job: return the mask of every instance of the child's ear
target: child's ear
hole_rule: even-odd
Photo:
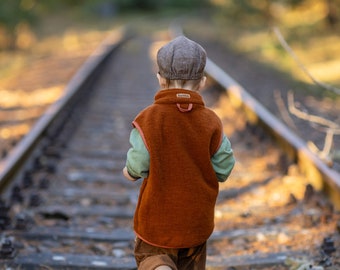
[[[202,90],[200,89],[204,88],[204,85],[205,87],[207,77],[205,76],[203,76],[199,84],[199,89]]]
[[[157,76],[159,84],[161,88],[166,88],[166,79],[162,77],[158,72],[157,75]]]

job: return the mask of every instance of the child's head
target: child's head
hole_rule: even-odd
[[[183,36],[179,36],[162,47],[159,50],[157,54],[157,62],[159,70],[158,77],[163,88],[169,88],[169,86],[185,88],[191,88],[192,90],[196,90],[204,85],[205,79],[204,74],[204,70],[206,63],[206,52],[199,44]]]

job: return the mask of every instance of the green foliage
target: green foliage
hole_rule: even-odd
[[[0,44],[0,47],[3,47],[11,49],[15,49],[15,43],[17,32],[17,27],[21,24],[32,25],[37,21],[37,17],[35,11],[35,0],[5,0],[0,2],[0,31],[5,35],[2,40],[6,42],[5,44]]]
[[[34,22],[36,18],[34,11],[34,1],[26,0],[5,0],[0,2],[0,24],[10,30],[13,31],[18,23],[25,22],[30,24]]]
[[[0,32],[2,28],[11,39],[15,39],[17,25],[24,23],[30,26],[38,21],[39,17],[47,15],[50,13],[65,10],[74,10],[78,13],[83,12],[87,14],[92,13],[92,15],[103,16],[111,16],[120,11],[128,12],[134,10],[138,10],[151,11],[174,7],[187,8],[196,8],[208,4],[209,0],[95,0],[46,0],[42,1],[36,0],[0,0]]]
[[[16,28],[23,23],[30,26],[37,22],[41,16],[45,16],[51,13],[62,12],[67,9],[68,13],[86,16],[111,17],[120,12],[129,12],[138,10],[147,11],[162,11],[166,9],[178,8],[190,10],[211,7],[214,3],[218,3],[216,13],[223,17],[233,20],[235,20],[239,23],[253,24],[262,23],[268,24],[275,20],[275,13],[272,8],[276,4],[282,5],[293,8],[302,4],[313,4],[312,0],[227,0],[223,1],[211,0],[42,0],[0,0],[0,31],[4,32],[13,39],[16,34]],[[329,3],[330,10],[328,18],[330,24],[333,25],[339,21],[339,15],[332,6],[340,4],[340,0],[321,0]]]
[[[151,11],[163,9],[176,7],[183,8],[195,8],[200,7],[203,5],[207,6],[210,0],[101,0],[99,1],[87,1],[89,5],[98,6],[103,6],[101,5],[109,6],[111,5],[115,9],[121,11],[142,10],[147,11]]]

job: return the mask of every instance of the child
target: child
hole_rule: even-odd
[[[157,75],[161,90],[155,95],[154,103],[139,113],[133,122],[133,128],[130,135],[131,147],[128,152],[126,166],[123,170],[124,177],[132,181],[144,178],[141,188],[138,202],[134,218],[134,228],[136,235],[135,256],[138,267],[143,270],[164,269],[205,269],[206,255],[206,242],[213,231],[214,225],[214,210],[219,187],[218,183],[226,180],[231,172],[235,162],[229,140],[223,133],[222,123],[215,113],[206,107],[198,91],[205,85],[206,78],[204,72],[206,61],[206,52],[200,45],[181,35],[164,46],[158,51],[157,60],[159,71]]]

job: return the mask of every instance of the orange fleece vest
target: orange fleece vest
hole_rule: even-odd
[[[156,95],[154,103],[142,111],[132,123],[139,131],[150,154],[150,161],[149,176],[143,181],[134,218],[134,230],[141,239],[150,244],[161,247],[170,248],[184,248],[196,246],[205,242],[212,233],[214,226],[214,210],[218,189],[218,182],[211,163],[211,158],[218,149],[222,139],[222,123],[216,114],[205,106],[201,96],[197,92],[180,89],[160,90]]]

